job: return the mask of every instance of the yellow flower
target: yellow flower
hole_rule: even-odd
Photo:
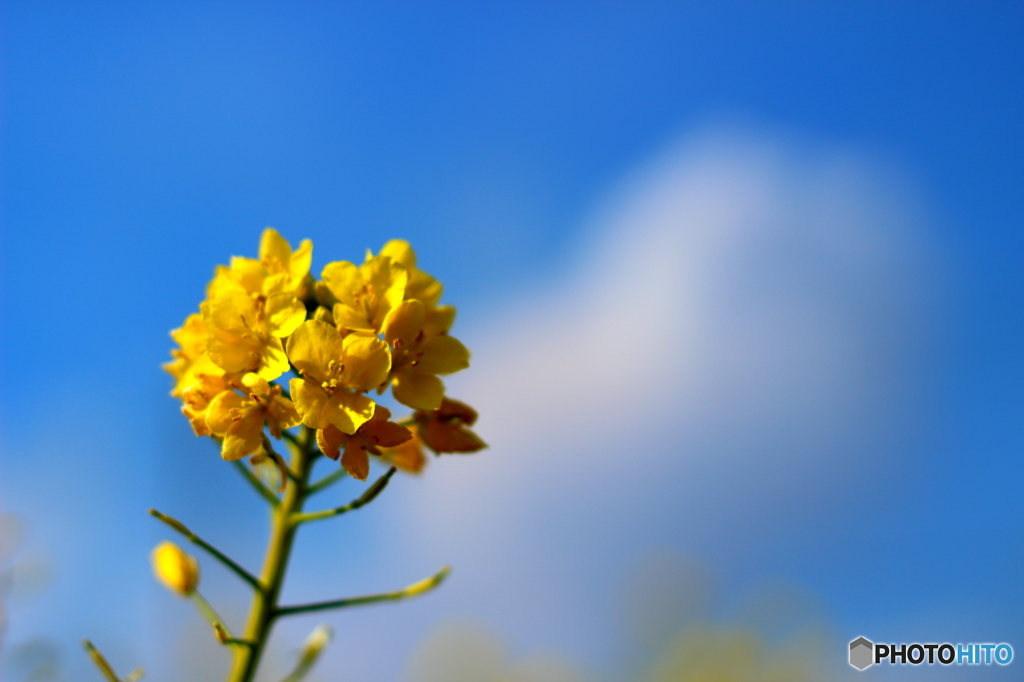
[[[446,333],[454,317],[454,310],[450,308],[429,310],[420,300],[405,300],[394,308],[385,321],[383,330],[385,339],[392,349],[393,358],[391,375],[394,397],[401,403],[420,410],[431,410],[440,408],[444,395],[444,385],[436,375],[453,373],[469,366],[469,352],[461,342]]]
[[[182,327],[171,331],[171,335],[181,348],[171,350],[172,360],[162,366],[177,380],[171,394],[176,397],[182,397],[185,390],[197,381],[200,374],[214,375],[223,373],[222,369],[213,364],[206,352],[209,333],[201,314],[193,313],[187,317]]]
[[[269,385],[265,379],[253,373],[247,373],[241,378],[242,390],[247,393],[244,397],[233,391],[224,391],[213,398],[206,411],[206,422],[212,434],[223,439],[221,456],[226,460],[236,460],[258,451],[262,444],[262,435],[265,424],[275,438],[281,438],[282,430],[299,424],[299,415],[292,401],[281,396],[281,387]]]
[[[419,411],[413,416],[416,422],[418,436],[434,453],[472,453],[488,446],[468,427],[473,425],[478,417],[476,411],[465,403],[445,398],[439,409],[430,411]]]
[[[242,291],[254,296],[268,297],[278,293],[288,293],[303,297],[307,278],[312,260],[312,241],[303,240],[293,253],[289,242],[275,230],[269,227],[264,230],[260,244],[259,259],[232,257],[230,266],[217,266],[215,274],[207,289],[207,297],[213,299],[227,291]]]
[[[194,592],[199,582],[200,572],[197,560],[171,541],[163,541],[153,551],[151,556],[153,569],[156,578],[170,590],[182,596],[187,596]]]
[[[441,297],[443,290],[441,283],[427,273],[417,269],[417,262],[415,253],[407,241],[395,239],[385,244],[379,255],[387,256],[404,267],[409,273],[404,299],[418,299],[429,307],[436,306]]]
[[[324,429],[330,424],[346,434],[353,434],[374,415],[375,402],[362,393],[379,387],[386,382],[391,365],[391,358],[387,345],[377,337],[363,336],[352,334],[343,338],[337,329],[320,320],[308,320],[298,327],[288,340],[287,353],[292,363],[303,377],[290,380],[291,393],[302,419],[302,423],[311,428]]]
[[[361,267],[346,261],[329,263],[323,270],[322,279],[329,291],[337,300],[333,310],[333,316],[337,327],[374,336],[378,333],[388,313],[403,300],[408,277],[406,269],[386,255],[369,258]]]
[[[395,447],[410,440],[412,436],[409,430],[398,424],[390,422],[391,414],[387,408],[378,405],[372,418],[361,425],[357,431],[351,435],[344,433],[332,425],[317,431],[316,438],[321,451],[327,456],[336,460],[341,456],[342,467],[351,475],[360,480],[366,480],[369,473],[369,461],[368,454],[381,455],[381,448]]]
[[[200,374],[193,383],[183,390],[181,396],[183,401],[182,412],[189,420],[192,427],[197,436],[203,436],[212,434],[206,420],[208,408],[212,400],[222,392],[230,390],[232,385],[223,374],[218,375]]]
[[[212,362],[229,373],[255,371],[267,381],[274,380],[290,368],[280,339],[289,336],[305,319],[306,311],[302,303],[289,293],[276,293],[264,299],[254,298],[241,291],[225,291],[213,299],[200,305],[208,332],[207,352]]]

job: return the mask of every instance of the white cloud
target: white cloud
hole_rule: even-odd
[[[493,447],[473,457],[443,459],[389,511],[409,534],[396,550],[453,561],[457,568],[446,599],[454,611],[482,614],[530,642],[557,641],[583,652],[613,637],[609,603],[597,592],[614,590],[626,564],[646,548],[675,543],[687,552],[728,546],[781,529],[785,514],[815,515],[838,478],[862,476],[872,460],[903,437],[913,385],[912,352],[926,315],[928,259],[916,208],[898,173],[851,153],[736,132],[713,132],[676,143],[625,182],[600,212],[588,234],[599,235],[571,270],[529,287],[521,303],[465,334],[473,339],[474,368],[449,382],[454,396],[472,403],[481,413],[478,430]]]

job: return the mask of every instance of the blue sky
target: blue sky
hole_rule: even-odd
[[[195,308],[214,264],[254,252],[263,226],[315,242],[315,268],[405,236],[460,310],[457,328],[476,353],[473,369],[451,385],[486,407],[480,428],[494,447],[470,462],[441,460],[422,481],[405,481],[343,532],[316,529],[306,560],[343,568],[337,584],[312,566],[296,573],[295,594],[384,589],[455,562],[449,590],[398,611],[362,612],[334,624],[353,629],[344,661],[384,651],[371,632],[398,627],[390,662],[355,668],[364,679],[397,679],[405,656],[436,623],[450,617],[482,621],[524,652],[545,647],[565,652],[597,675],[614,668],[615,601],[636,561],[666,548],[709,565],[728,604],[765,579],[792,582],[821,602],[840,641],[862,634],[912,641],[927,623],[942,637],[1022,640],[1022,330],[1022,9],[1013,3],[789,4],[767,8],[748,3],[688,4],[406,5],[8,2],[0,10],[3,62],[0,273],[0,506],[25,518],[56,576],[48,593],[15,612],[10,638],[46,633],[64,645],[68,671],[79,671],[76,641],[91,635],[129,665],[148,664],[155,679],[173,679],[174,654],[156,640],[185,628],[191,615],[151,584],[145,554],[161,536],[142,512],[150,505],[177,512],[255,564],[261,543],[238,525],[261,526],[260,511],[206,443],[194,440],[166,392],[167,332]],[[535,574],[475,562],[485,537],[537,538],[488,546],[492,557],[547,567]],[[615,422],[604,393],[628,395],[654,423]],[[595,471],[616,471],[618,451],[635,452],[622,479],[586,472],[584,448],[594,451]],[[601,517],[601,499],[626,499],[651,510]],[[502,533],[452,522],[455,512],[491,520]],[[661,375],[644,373],[648,354],[673,358]],[[598,434],[574,440],[557,431],[560,423]],[[499,574],[515,595],[487,597]],[[241,598],[212,570],[209,587]],[[397,530],[404,513],[434,521]],[[608,416],[595,426],[575,403]],[[579,492],[566,493],[563,476],[580,477]],[[618,345],[620,321],[637,342]],[[549,438],[541,448],[521,434],[532,431]],[[525,493],[531,512],[508,511]]]

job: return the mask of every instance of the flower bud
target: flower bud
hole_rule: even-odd
[[[300,654],[300,661],[299,666],[303,668],[309,668],[316,662],[323,650],[329,643],[333,635],[333,630],[329,625],[324,624],[317,625],[304,642]]]
[[[196,558],[188,554],[173,542],[163,541],[152,551],[152,561],[154,573],[158,580],[172,591],[183,596],[187,596],[194,592],[199,582],[200,572]]]

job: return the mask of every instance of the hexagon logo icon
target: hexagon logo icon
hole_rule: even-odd
[[[862,636],[850,642],[849,661],[850,665],[859,670],[863,670],[873,664],[873,643]]]

